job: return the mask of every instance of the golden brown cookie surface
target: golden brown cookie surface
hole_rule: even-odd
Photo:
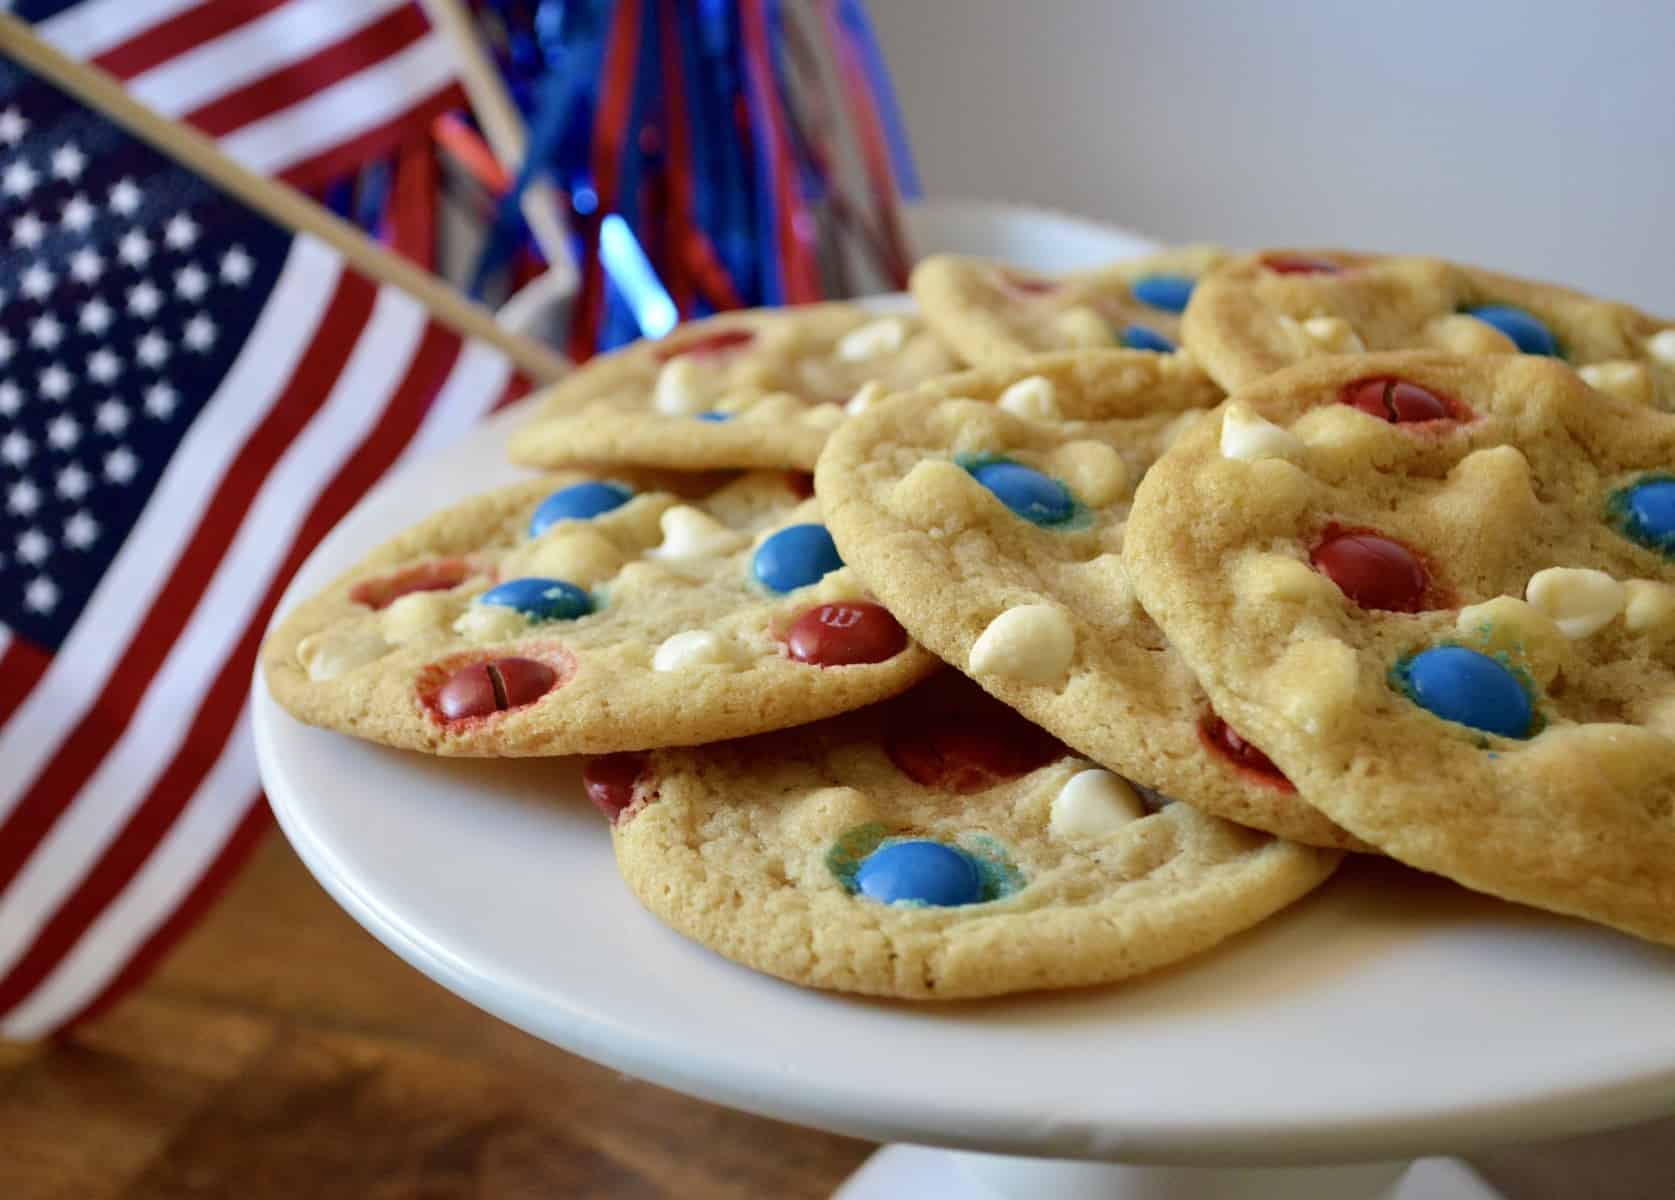
[[[788,726],[851,709],[902,691],[934,665],[842,565],[799,476],[758,472],[689,498],[624,479],[559,476],[506,487],[445,509],[380,548],[288,616],[263,646],[263,669],[276,700],[302,720],[391,745],[455,755],[557,755],[694,743]]]
[[[1599,921],[1658,941],[1675,942],[1675,545],[1675,416],[1593,391],[1561,363],[1529,356],[1458,357],[1413,352],[1307,363],[1240,391],[1157,462],[1138,490],[1123,556],[1142,600],[1198,675],[1214,703],[1336,821],[1398,859],[1495,895]]]
[[[988,260],[950,255],[933,256],[916,265],[910,287],[927,323],[965,360],[974,365],[995,364],[1042,352],[1066,349],[1124,347],[1164,353],[1179,348],[1181,315],[1197,279],[1222,258],[1222,252],[1209,246],[1190,246],[1053,278]]]
[[[1430,258],[1357,254],[1338,251],[1268,251],[1226,262],[1203,278],[1186,310],[1182,328],[1187,349],[1225,389],[1241,388],[1278,369],[1324,355],[1425,348],[1462,354],[1522,352],[1560,357],[1580,370],[1592,385],[1620,396],[1668,410],[1675,407],[1675,322],[1663,321],[1622,304],[1597,299],[1569,289]]]
[[[733,312],[681,326],[661,341],[642,341],[593,360],[545,392],[533,421],[513,436],[507,451],[514,462],[549,469],[581,464],[625,464],[695,470],[722,468],[812,468],[826,437],[844,418],[849,404],[871,381],[890,389],[910,385],[955,367],[953,358],[912,313],[876,314],[850,304],[829,303],[784,309]]]
[[[1220,399],[1219,390],[1182,357],[1107,350],[1056,354],[945,378],[904,397],[889,399],[839,432],[821,459],[815,481],[831,528],[847,560],[922,644],[978,681],[985,689],[1083,753],[1140,783],[1210,812],[1296,840],[1330,846],[1361,846],[1314,810],[1216,718],[1193,677],[1134,598],[1120,555],[1132,489],[1168,441]]]
[[[648,909],[683,934],[751,967],[806,985],[909,999],[949,999],[1109,982],[1182,960],[1258,922],[1309,891],[1329,875],[1339,856],[1278,841],[1173,803],[1154,808],[1120,778],[1077,757],[950,671],[890,702],[805,728],[731,743],[596,760],[588,769],[590,795],[614,817],[613,840],[623,876]]]

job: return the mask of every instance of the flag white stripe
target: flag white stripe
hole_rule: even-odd
[[[87,0],[34,26],[34,31],[51,44],[71,57],[87,59],[101,54],[203,2],[203,0]]]
[[[180,531],[197,527],[219,477],[280,394],[324,314],[342,267],[341,258],[316,239],[296,238],[268,302],[235,362],[172,456],[145,509],[41,679],[0,731],[0,820],[7,818],[28,786],[95,702],[104,683],[172,570],[181,547]]]
[[[125,967],[135,949],[171,915],[220,852],[244,816],[259,783],[247,700],[227,747],[170,829],[121,895],[106,908],[37,989],[0,1021],[0,1038],[29,1039],[40,1038],[80,1011]]]
[[[307,100],[244,127],[218,141],[221,149],[254,171],[272,175],[352,140],[356,136],[399,117],[413,107],[416,98],[437,94],[455,78],[455,67],[446,44],[433,32],[383,61],[319,92]]]
[[[0,657],[3,657],[10,645],[13,636],[9,628],[3,624],[0,624]]]
[[[443,446],[453,443],[490,411],[510,381],[513,369],[505,355],[481,342],[467,341],[422,423],[391,469],[398,468]]]
[[[169,116],[179,117],[270,73],[302,61],[396,10],[407,6],[412,0],[295,0],[196,48],[182,53],[128,81],[129,93]]]
[[[199,707],[204,683],[220,671],[245,630],[314,499],[378,421],[403,380],[427,325],[427,312],[406,293],[386,288],[379,292],[369,319],[323,407],[285,450],[262,485],[253,504],[125,730],[0,898],[0,977],[12,968],[50,917],[83,880],[184,743]]]

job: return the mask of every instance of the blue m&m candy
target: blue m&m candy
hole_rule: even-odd
[[[512,608],[535,622],[576,619],[594,611],[593,601],[587,592],[569,582],[539,577],[526,577],[506,581],[477,597],[477,603]]]
[[[1398,664],[1394,673],[1397,683],[1416,704],[1439,717],[1489,733],[1511,738],[1524,738],[1531,734],[1535,716],[1530,696],[1516,674],[1495,659],[1465,647],[1448,645],[1430,648],[1413,655]]]
[[[855,875],[855,885],[862,895],[882,903],[911,903],[939,906],[956,906],[980,901],[983,893],[983,875],[971,858],[958,850],[934,841],[917,840],[892,843],[876,850],[861,863]]]
[[[632,490],[621,484],[597,481],[588,481],[564,488],[552,494],[534,511],[529,526],[530,537],[539,536],[558,521],[569,519],[582,520],[590,519],[620,507],[633,497]]]
[[[790,526],[773,533],[758,548],[753,557],[752,568],[755,578],[772,592],[786,593],[819,581],[826,574],[844,565],[831,536],[823,525],[810,523]]]
[[[727,412],[716,410],[701,412],[697,414],[697,420],[713,423],[725,422],[732,418],[732,414]]]
[[[1176,313],[1184,311],[1191,297],[1196,281],[1188,276],[1166,274],[1145,276],[1133,283],[1130,288],[1133,297],[1152,307]]]
[[[1658,477],[1642,481],[1617,493],[1612,500],[1612,507],[1618,512],[1623,532],[1634,541],[1667,554],[1675,554],[1675,478]]]
[[[1064,485],[1039,471],[1008,460],[991,460],[967,467],[969,473],[1015,514],[1039,525],[1059,524],[1071,518],[1076,510],[1075,499]]]
[[[1556,338],[1541,320],[1527,311],[1516,307],[1499,305],[1485,305],[1464,309],[1467,314],[1494,327],[1514,342],[1520,353],[1558,357],[1560,352]]]
[[[1120,340],[1122,346],[1129,349],[1151,351],[1161,353],[1173,353],[1177,347],[1171,340],[1159,333],[1144,326],[1135,324],[1123,329]]]

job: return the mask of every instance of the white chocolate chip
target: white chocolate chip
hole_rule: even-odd
[[[1242,402],[1232,401],[1224,410],[1220,442],[1221,453],[1226,458],[1249,462],[1261,459],[1297,457],[1306,449],[1302,442],[1288,431],[1257,415]]]
[[[1112,343],[1112,332],[1109,325],[1098,312],[1088,306],[1076,306],[1061,312],[1054,320],[1054,326],[1060,335],[1071,345],[1086,346],[1106,346]]]
[[[857,415],[872,407],[885,397],[887,390],[879,380],[868,380],[854,393],[845,406],[846,412],[850,415]]]
[[[1363,341],[1349,323],[1341,318],[1329,316],[1315,316],[1302,321],[1302,329],[1317,346],[1331,353],[1338,354],[1362,353],[1366,350]]]
[[[1548,615],[1567,638],[1576,639],[1587,637],[1611,622],[1623,610],[1626,592],[1622,583],[1604,572],[1592,569],[1555,567],[1542,570],[1531,577],[1526,588],[1526,599],[1536,608]]]
[[[1330,729],[1353,705],[1358,675],[1356,655],[1349,646],[1336,638],[1324,637],[1292,643],[1264,675],[1268,683],[1282,699],[1278,706],[1282,715],[1309,734],[1318,735]]]
[[[296,657],[313,681],[330,680],[372,662],[386,654],[391,648],[377,628],[369,624],[358,623],[353,625],[328,628],[302,639],[297,645]]]
[[[1075,633],[1062,609],[1048,604],[1028,604],[1008,609],[993,619],[971,647],[968,666],[974,675],[997,675],[1022,682],[1042,684],[1055,683],[1062,678],[1074,655]]]
[[[661,643],[654,654],[652,664],[654,670],[661,672],[679,671],[701,666],[734,666],[738,663],[732,645],[713,632],[706,630],[688,630],[671,636]]]
[[[660,523],[663,539],[660,545],[648,552],[650,556],[663,559],[676,559],[724,555],[733,552],[746,543],[747,536],[722,524],[706,513],[691,506],[679,505],[666,510],[661,514]]]
[[[1285,555],[1264,553],[1248,557],[1240,563],[1236,573],[1237,586],[1240,593],[1272,602],[1289,603],[1338,603],[1341,599],[1341,593],[1335,584],[1305,563]]]
[[[821,403],[809,407],[799,414],[799,419],[806,424],[827,430],[834,429],[845,420],[844,408],[834,403]]]
[[[612,541],[594,529],[572,523],[556,527],[531,543],[517,557],[509,556],[502,564],[503,573],[510,576],[529,576],[567,580],[584,588],[591,587],[612,577],[622,565],[623,555]]]
[[[845,335],[836,343],[835,354],[840,361],[850,362],[866,360],[899,350],[905,342],[907,333],[906,324],[897,318],[883,318],[858,327]]]
[[[1092,837],[1105,836],[1148,814],[1145,806],[1130,784],[1119,776],[1101,767],[1081,771],[1067,780],[1050,805],[1049,833],[1056,838]]]
[[[1115,448],[1105,442],[1077,441],[1060,447],[1049,456],[1050,467],[1080,499],[1096,507],[1107,505],[1127,494],[1130,484],[1130,472],[1127,464]]]
[[[1646,350],[1652,357],[1669,366],[1675,367],[1675,328],[1663,329],[1646,341]]]
[[[1010,385],[1002,392],[997,401],[998,406],[1005,411],[1021,417],[1040,420],[1050,420],[1059,418],[1061,414],[1057,404],[1055,387],[1051,381],[1041,376],[1029,376]]]
[[[464,610],[453,624],[454,631],[474,643],[498,642],[515,637],[527,630],[529,622],[518,610],[502,605],[473,603]]]
[[[415,592],[397,598],[380,614],[383,636],[392,643],[400,644],[420,635],[446,626],[454,606],[454,602],[435,592]]]
[[[1625,599],[1623,615],[1626,628],[1631,632],[1640,633],[1668,627],[1675,622],[1675,586],[1659,582],[1646,580],[1629,580],[1624,583]]]
[[[683,356],[671,360],[660,369],[653,393],[653,406],[661,413],[680,416],[690,415],[707,410],[711,406],[701,382],[703,371],[690,357]]]
[[[1539,684],[1546,687],[1564,666],[1570,655],[1568,640],[1551,617],[1527,602],[1511,596],[1500,596],[1461,609],[1456,618],[1456,629],[1465,641],[1487,653],[1515,658]]]
[[[1577,371],[1589,386],[1636,403],[1649,403],[1651,398],[1651,380],[1649,372],[1642,364],[1625,361],[1610,361],[1580,366]]]
[[[1459,354],[1506,353],[1515,351],[1516,346],[1509,337],[1490,324],[1464,313],[1452,313],[1433,319],[1425,328],[1424,337],[1427,344]]]

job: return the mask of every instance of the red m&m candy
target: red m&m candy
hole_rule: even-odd
[[[917,706],[901,705],[899,722],[892,726],[885,750],[897,768],[922,786],[963,794],[975,793],[1026,774],[1065,755],[1063,744],[1014,712],[984,696],[975,703],[963,703],[925,715]]]
[[[1027,296],[1044,294],[1054,291],[1058,285],[1053,281],[1012,274],[1002,274],[1001,279],[1006,288],[1018,294]]]
[[[583,784],[587,797],[602,814],[615,825],[623,813],[633,803],[635,786],[645,766],[647,755],[637,752],[622,752],[595,757],[588,760],[583,771]]]
[[[529,704],[548,692],[557,681],[557,672],[545,663],[522,657],[504,657],[463,667],[448,677],[436,694],[434,705],[444,718],[455,720],[477,717]]]
[[[350,593],[350,601],[375,609],[383,609],[401,596],[416,592],[448,590],[465,581],[473,572],[471,564],[461,557],[422,562],[385,576],[364,580],[354,586]]]
[[[1311,564],[1328,577],[1352,600],[1362,608],[1398,612],[1417,612],[1422,610],[1430,582],[1427,571],[1417,555],[1400,543],[1372,532],[1341,529],[1333,525],[1311,552]]]
[[[1243,771],[1257,777],[1270,786],[1286,791],[1295,791],[1294,786],[1262,751],[1247,741],[1215,713],[1210,713],[1204,717],[1199,726],[1200,737],[1210,749]]]
[[[744,348],[754,340],[755,334],[751,329],[729,329],[714,332],[704,336],[676,341],[658,348],[655,356],[660,363],[683,356],[706,356],[722,354]]]
[[[1315,256],[1296,254],[1275,253],[1263,257],[1262,264],[1267,270],[1280,274],[1338,274],[1344,269],[1334,262]]]
[[[878,604],[867,602],[841,602],[821,605],[804,612],[790,628],[786,640],[789,656],[801,662],[824,667],[884,662],[901,652],[909,644],[906,632],[890,613]]]
[[[1369,378],[1346,385],[1340,395],[1341,402],[1393,424],[1458,419],[1460,409],[1452,401],[1414,383],[1392,378]]]

